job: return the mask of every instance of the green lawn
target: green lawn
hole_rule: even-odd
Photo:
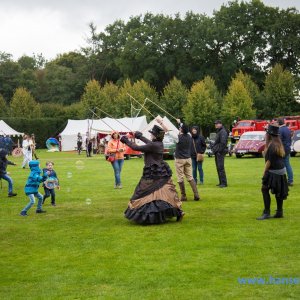
[[[122,214],[142,172],[143,160],[136,158],[125,162],[122,174],[123,190],[113,190],[113,170],[101,155],[90,158],[72,153],[48,153],[41,149],[38,153],[42,167],[47,160],[53,160],[61,182],[61,191],[57,191],[57,207],[51,207],[49,198],[44,206],[47,214],[35,214],[35,205],[28,213],[29,217],[22,217],[18,214],[28,201],[23,190],[29,171],[21,169],[21,158],[12,160],[18,163],[17,167],[9,166],[8,170],[13,178],[18,196],[14,198],[7,198],[7,183],[2,181],[3,188],[0,192],[0,299],[188,299],[300,299],[300,284],[240,284],[237,278],[300,278],[299,230],[300,226],[300,187],[299,178],[300,156],[291,159],[295,175],[295,186],[291,188],[289,199],[284,202],[284,219],[256,220],[263,208],[260,186],[264,161],[260,158],[226,158],[225,162],[229,185],[227,189],[216,188],[217,177],[213,158],[204,158],[205,185],[199,187],[202,201],[192,201],[192,191],[187,185],[188,201],[182,205],[186,215],[181,223],[173,221],[163,225],[141,226],[130,223]],[[277,204],[272,196],[272,214]],[[169,164],[174,171],[174,161],[170,160]]]

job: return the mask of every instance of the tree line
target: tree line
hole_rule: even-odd
[[[16,61],[7,53],[0,52],[0,116],[56,117],[73,118],[91,117],[91,112],[96,106],[101,107],[116,117],[132,114],[140,109],[139,105],[130,98],[128,94],[143,103],[145,98],[149,98],[176,116],[181,115],[189,122],[199,124],[205,128],[216,117],[222,117],[228,124],[235,116],[244,117],[272,118],[276,115],[289,115],[300,111],[294,95],[299,91],[300,55],[300,14],[295,8],[281,9],[267,6],[258,0],[249,2],[231,1],[224,5],[210,17],[202,14],[188,13],[183,17],[148,13],[130,18],[128,22],[118,20],[106,27],[104,31],[99,33],[95,25],[91,23],[87,47],[72,52],[60,54],[51,61],[46,61],[41,55],[23,56]],[[149,101],[144,105],[150,112],[163,114]],[[145,108],[142,112],[149,115]]]

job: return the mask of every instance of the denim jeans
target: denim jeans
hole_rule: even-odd
[[[117,159],[119,160],[115,160],[112,164],[114,170],[115,180],[115,185],[121,185],[121,172],[124,161],[124,159]]]
[[[0,178],[2,178],[8,182],[8,193],[12,193],[13,189],[13,181],[11,177],[6,174],[4,174],[0,176]]]
[[[199,171],[200,182],[203,183],[204,181],[204,174],[202,166],[203,162],[198,162],[196,159],[196,157],[192,157],[192,159],[191,157],[192,161],[193,177],[195,181],[197,184],[197,171]]]
[[[292,168],[290,164],[290,154],[289,154],[285,156],[284,159],[284,163],[286,168],[288,180],[288,183],[293,183],[293,172]]]
[[[55,190],[53,189],[49,189],[45,187],[44,188],[45,193],[44,198],[44,200],[49,197],[50,197],[51,194],[51,203],[54,204],[55,204]]]
[[[43,195],[38,192],[34,194],[30,194],[28,195],[29,199],[29,203],[24,207],[25,208],[21,211],[26,212],[34,205],[35,201],[35,195],[38,199],[38,202],[37,207],[38,211],[40,209],[42,209]]]

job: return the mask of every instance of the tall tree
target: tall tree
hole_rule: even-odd
[[[227,94],[225,95],[222,110],[222,116],[224,121],[226,125],[230,125],[236,116],[238,116],[242,119],[251,119],[255,117],[256,113],[255,109],[253,107],[253,101],[248,91],[245,86],[241,81],[237,79],[233,79],[229,87]]]
[[[214,81],[209,77],[204,80],[196,82],[192,87],[188,95],[187,102],[186,106],[183,109],[185,119],[187,123],[200,126],[201,129],[204,134],[208,133],[209,129],[211,129],[218,115],[219,110],[218,103],[219,100],[216,91],[217,90]]]
[[[257,117],[260,117],[263,109],[263,98],[261,93],[257,84],[252,80],[250,75],[243,73],[240,69],[240,71],[236,73],[234,78],[242,82],[244,85],[253,101],[254,105],[255,108],[257,113]]]
[[[140,80],[131,85],[130,81],[126,80],[120,90],[118,101],[118,106],[120,109],[120,116],[124,117],[129,116],[133,113],[133,117],[137,111],[142,107],[140,114],[146,115],[149,119],[153,119],[153,116],[150,115],[148,111],[155,116],[159,113],[161,114],[162,112],[157,106],[152,103],[153,102],[157,104],[159,103],[158,99],[158,95],[153,87],[151,87],[145,80]],[[135,101],[136,99],[140,104],[144,104],[144,108]],[[132,99],[128,94],[129,93],[135,100]],[[134,112],[132,109],[134,106],[136,109]],[[151,99],[146,101],[146,98]]]
[[[10,105],[10,113],[12,117],[23,117],[31,119],[41,117],[41,110],[39,105],[34,99],[30,92],[28,91],[24,88],[20,87],[21,88],[17,88],[12,98]]]
[[[6,117],[8,113],[8,106],[3,96],[0,93],[0,117]]]
[[[265,103],[263,113],[266,118],[273,118],[277,116],[290,115],[299,109],[299,104],[296,102],[294,93],[295,91],[295,87],[293,75],[288,71],[283,69],[282,65],[276,64],[266,78],[265,83],[265,87],[263,92]]]
[[[188,89],[183,85],[181,81],[174,77],[163,90],[163,93],[160,99],[160,103],[164,108],[167,111],[172,115],[178,118],[182,115],[182,110],[187,101]]]
[[[91,110],[94,111],[97,107],[101,107],[104,105],[101,101],[101,88],[99,82],[95,80],[90,80],[86,85],[85,90],[81,98],[81,101],[84,108],[84,112],[86,116],[90,116],[91,114]],[[101,117],[105,117],[106,116],[102,113],[100,112],[96,113]]]

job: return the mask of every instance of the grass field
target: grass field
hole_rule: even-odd
[[[259,221],[254,219],[262,213],[263,204],[260,188],[264,159],[227,157],[225,162],[229,185],[227,189],[216,188],[217,177],[213,158],[204,158],[205,185],[199,187],[202,200],[198,202],[192,201],[192,190],[187,187],[189,201],[182,205],[186,215],[181,223],[173,221],[163,225],[141,226],[130,223],[123,215],[124,211],[142,172],[143,160],[136,158],[125,162],[122,174],[123,190],[113,190],[113,170],[101,155],[90,158],[72,153],[48,153],[42,149],[38,153],[42,168],[47,160],[53,160],[61,185],[61,191],[57,191],[57,207],[51,207],[49,197],[44,207],[46,214],[35,214],[35,205],[28,213],[29,217],[22,217],[18,215],[28,200],[23,191],[29,171],[21,169],[21,158],[13,159],[19,166],[9,166],[8,170],[13,178],[17,197],[7,198],[7,183],[2,180],[3,187],[0,193],[0,299],[189,299],[300,299],[300,282],[292,284],[279,284],[278,278],[300,278],[300,246],[299,239],[300,217],[300,187],[299,178],[300,156],[291,159],[295,178],[295,186],[291,188],[289,198],[284,203],[284,218]],[[238,282],[243,278],[261,278],[269,281],[270,276],[277,279],[268,283],[244,284]],[[277,206],[272,196],[272,214]],[[174,161],[170,160],[169,164],[174,171]]]

